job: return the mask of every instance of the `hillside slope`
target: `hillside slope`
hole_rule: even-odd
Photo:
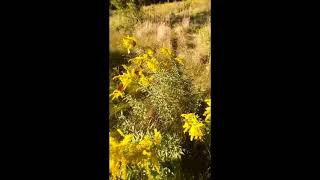
[[[211,15],[210,11],[211,7],[210,0],[189,0],[185,1],[175,2],[170,3],[156,4],[142,7],[142,12],[139,21],[133,21],[132,16],[119,12],[115,11],[111,12],[110,17],[109,35],[110,39],[110,67],[111,69],[117,65],[125,63],[126,61],[121,54],[126,54],[126,50],[121,47],[121,38],[126,35],[132,35],[137,39],[137,43],[142,47],[149,47],[155,49],[162,47],[166,47],[170,48],[179,56],[185,58],[185,70],[192,80],[194,85],[203,91],[210,92],[210,64],[211,60],[210,47],[210,39]]]

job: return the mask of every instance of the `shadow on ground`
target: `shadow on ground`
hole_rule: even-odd
[[[126,64],[127,62],[126,57],[125,59],[125,54],[122,52],[118,51],[114,51],[110,50],[109,55],[109,70],[113,69],[113,68],[121,66],[122,64]]]
[[[191,16],[190,20],[194,27],[196,27],[193,29],[197,29],[199,28],[208,22],[208,17],[212,16],[210,14],[212,13],[209,11],[204,11],[206,12],[201,12],[196,14],[192,16]]]
[[[195,29],[199,28],[204,25],[204,24],[208,22],[208,18],[211,16],[211,12],[209,11],[203,11],[205,12],[200,12],[196,14],[190,16],[190,21],[194,27],[193,29]],[[176,23],[181,23],[183,19],[186,16],[180,15],[176,15],[172,13],[170,19],[170,24],[172,28]]]

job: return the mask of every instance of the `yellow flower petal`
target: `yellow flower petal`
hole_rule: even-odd
[[[112,99],[112,100],[117,99],[120,97],[123,97],[124,95],[124,93],[116,89],[117,90],[115,90],[109,95],[114,97]]]

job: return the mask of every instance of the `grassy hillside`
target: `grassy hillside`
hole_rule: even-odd
[[[210,0],[187,0],[183,1],[148,5],[137,9],[129,5],[125,8],[111,11],[109,17],[110,56],[109,61],[110,72],[109,76],[110,82],[109,90],[110,94],[109,105],[109,149],[110,157],[109,162],[110,166],[109,170],[111,179],[173,179],[182,180],[189,179],[196,180],[211,179],[211,115],[210,72],[211,54],[210,50],[211,38]],[[113,0],[121,2],[127,1],[131,2],[140,0]]]
[[[121,38],[126,35],[133,35],[141,47],[150,47],[156,49],[160,47],[167,47],[173,49],[177,55],[183,57],[185,60],[185,70],[192,80],[195,86],[201,88],[202,91],[210,92],[210,64],[211,60],[210,47],[210,33],[211,21],[210,6],[211,8],[210,0],[194,0],[192,1],[185,1],[151,5],[142,7],[142,13],[140,20],[136,22],[132,22],[132,18],[124,16],[123,14],[116,11],[111,12],[110,19],[109,33],[110,41],[110,61],[111,68],[123,63],[125,61],[121,54],[126,54],[126,50],[121,47]]]

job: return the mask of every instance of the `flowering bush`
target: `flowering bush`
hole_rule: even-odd
[[[157,50],[149,48],[144,49],[140,49],[138,44],[134,37],[126,36],[123,41],[123,47],[128,50],[128,63],[122,65],[122,71],[112,78],[115,83],[115,89],[111,89],[110,95],[111,99],[110,104],[110,128],[109,141],[110,157],[109,161],[110,167],[109,171],[111,179],[165,179],[169,178],[178,179],[184,179],[189,176],[183,168],[183,161],[191,157],[193,152],[198,151],[194,147],[201,144],[205,151],[209,151],[210,142],[208,140],[210,136],[211,108],[211,101],[209,97],[205,97],[201,92],[193,87],[187,74],[183,74],[184,63],[184,59],[176,56],[170,48],[164,47]],[[201,104],[204,102],[208,105],[203,113]],[[197,114],[202,114],[205,119],[201,119]],[[197,173],[202,173],[205,171],[200,171]]]
[[[126,179],[127,175],[127,166],[137,166],[135,167],[141,170],[144,169],[148,178],[152,178],[151,172],[155,171],[160,174],[160,168],[156,153],[156,146],[160,144],[161,140],[161,134],[154,128],[154,135],[152,139],[146,134],[143,139],[139,141],[135,140],[133,134],[125,135],[119,128],[117,130],[123,138],[119,143],[112,137],[109,138],[110,144],[110,171],[113,178],[121,177],[122,179]]]

